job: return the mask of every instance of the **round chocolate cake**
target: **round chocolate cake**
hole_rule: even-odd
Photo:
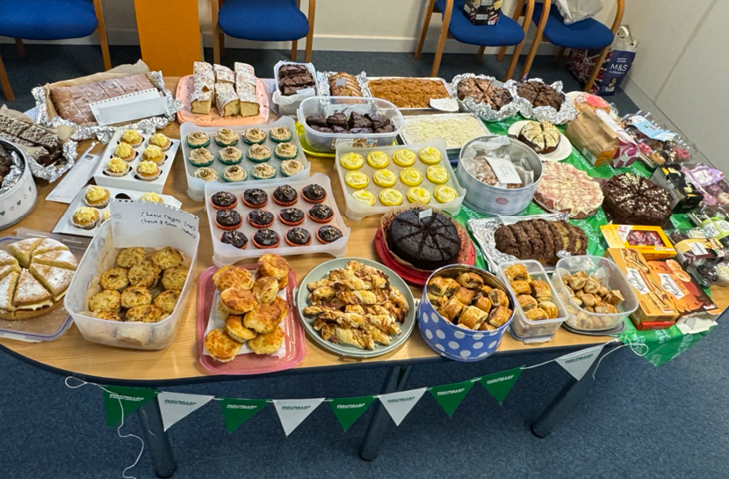
[[[461,249],[461,240],[458,230],[449,217],[434,211],[428,216],[420,217],[420,213],[426,210],[419,208],[414,208],[397,215],[392,221],[386,239],[391,252],[403,260],[422,270],[434,270],[440,267],[457,262],[458,255]]]
[[[662,226],[668,221],[672,212],[671,203],[671,197],[668,191],[662,187],[643,177],[630,173],[625,173],[611,178],[603,184],[602,189],[604,199],[602,207],[605,213],[609,215],[615,224],[629,224]]]

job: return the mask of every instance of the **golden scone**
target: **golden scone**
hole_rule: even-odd
[[[120,308],[121,298],[119,291],[113,290],[102,290],[91,297],[89,301],[89,309],[94,312],[97,313],[102,311],[118,313]]]
[[[128,310],[126,314],[126,321],[149,323],[155,323],[164,319],[169,315],[156,306],[150,304],[134,307]]]
[[[179,299],[180,295],[180,290],[173,290],[169,289],[161,293],[154,299],[153,304],[159,308],[166,313],[171,314],[174,310]]]
[[[157,266],[164,270],[171,268],[180,266],[182,264],[183,260],[182,254],[177,250],[170,247],[166,247],[155,252],[152,256],[152,262]]]
[[[271,354],[280,348],[284,340],[284,331],[278,326],[274,331],[268,334],[261,334],[247,342],[247,344],[254,353],[260,355]]]
[[[288,303],[282,298],[277,296],[274,301],[274,304],[278,306],[281,312],[279,316],[279,322],[283,321],[283,320],[286,316],[288,314],[289,308]]]
[[[230,288],[221,292],[221,302],[225,311],[229,314],[243,314],[252,310],[256,307],[256,301],[251,291],[239,288]]]
[[[275,303],[264,303],[256,306],[253,310],[248,312],[244,318],[244,326],[254,330],[259,333],[266,334],[273,332],[279,323],[280,314],[280,310]]]
[[[225,266],[217,270],[213,275],[213,281],[217,289],[221,291],[230,288],[250,289],[253,287],[254,281],[253,277],[249,270],[233,265],[229,266]]]
[[[121,305],[126,308],[132,308],[145,305],[148,305],[152,303],[152,294],[147,287],[137,286],[130,286],[121,293]]]
[[[210,354],[212,358],[220,362],[227,362],[233,360],[240,351],[243,343],[236,341],[227,334],[223,328],[215,329],[207,333],[204,344],[206,349]]]
[[[94,313],[94,317],[105,320],[112,321],[121,321],[121,319],[118,314],[113,312],[107,311],[101,311]]]
[[[290,267],[289,263],[285,259],[278,255],[272,254],[265,254],[259,258],[258,265],[259,276],[273,276],[278,282],[279,288],[283,289],[287,286]]]
[[[117,265],[124,268],[130,268],[146,259],[146,254],[143,248],[139,247],[135,247],[131,248],[126,248],[121,250],[118,255],[116,261]]]
[[[252,291],[255,298],[259,303],[268,303],[273,302],[277,295],[279,290],[278,281],[273,277],[269,276],[265,276],[258,279],[254,284]]]
[[[108,270],[103,273],[100,278],[100,284],[102,288],[112,290],[121,290],[129,285],[128,274],[127,268],[117,267]]]
[[[165,270],[162,277],[162,283],[163,287],[167,290],[181,290],[184,285],[188,274],[188,269],[183,267],[174,267]]]
[[[134,286],[140,286],[150,288],[154,287],[158,281],[160,273],[160,268],[152,263],[150,260],[143,260],[143,261],[131,267],[128,272],[129,283]]]
[[[224,322],[226,323],[225,330],[230,336],[237,341],[244,342],[256,337],[257,333],[250,329],[246,328],[243,324],[243,316],[239,315],[229,315]]]

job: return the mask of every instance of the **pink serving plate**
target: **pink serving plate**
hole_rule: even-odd
[[[306,354],[305,335],[303,328],[296,318],[296,309],[293,305],[293,290],[296,284],[296,275],[294,271],[290,271],[288,284],[286,288],[286,299],[289,306],[289,312],[283,321],[282,326],[286,332],[283,347],[286,353],[281,357],[277,357],[264,355],[260,356],[252,353],[237,356],[234,360],[227,362],[218,362],[211,357],[203,354],[204,344],[204,335],[209,318],[213,299],[216,289],[212,279],[217,267],[210,267],[201,274],[199,280],[197,322],[197,346],[200,363],[209,371],[215,374],[228,375],[252,375],[265,374],[289,369],[294,367],[302,361]],[[258,265],[253,264],[240,266],[254,271]]]
[[[179,123],[190,122],[202,126],[219,126],[224,127],[228,126],[262,124],[268,122],[269,112],[268,95],[265,86],[261,80],[257,78],[256,93],[257,100],[260,105],[260,110],[258,115],[249,117],[233,116],[225,117],[221,117],[218,113],[214,103],[209,115],[196,114],[191,111],[190,98],[194,89],[192,75],[188,75],[180,79],[176,91],[175,98],[183,102],[183,109],[177,112],[177,118]]]

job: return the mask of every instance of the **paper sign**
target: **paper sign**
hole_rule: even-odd
[[[78,193],[80,188],[87,183],[93,174],[99,160],[100,155],[91,154],[87,152],[79,158],[75,164],[49,195],[45,198],[50,201],[70,204]]]
[[[421,399],[427,388],[422,388],[405,391],[381,395],[379,398],[381,402],[390,415],[394,422],[399,426],[415,405]]]
[[[337,78],[335,81],[335,86],[346,86],[347,82],[348,81],[344,78]]]
[[[286,436],[290,435],[317,407],[323,402],[324,398],[315,398],[313,399],[289,400],[273,400],[273,403]]]
[[[150,89],[142,91],[136,92],[96,102],[90,103],[89,106],[96,120],[99,125],[110,125],[120,123],[124,123],[143,118],[148,118],[166,113],[167,107],[167,99],[159,94],[159,91],[155,89]]]
[[[361,416],[368,408],[374,400],[375,396],[361,396],[363,397],[340,398],[335,398],[331,400],[330,404],[335,415],[344,431],[347,431]]]
[[[112,227],[112,234],[115,247],[120,248],[141,246],[156,248],[161,248],[169,246],[183,251],[187,255],[192,256],[191,252],[196,251],[199,238],[199,218],[182,210],[167,205],[147,202],[115,201],[110,204]]]
[[[579,381],[589,369],[600,354],[605,345],[601,345],[568,354],[555,359],[555,361]]]
[[[106,412],[107,426],[114,426],[120,423],[122,418],[122,412],[126,417],[157,396],[157,390],[148,389],[114,386],[105,386],[103,388],[111,392],[104,391],[104,404]]]
[[[521,184],[522,181],[513,164],[510,160],[486,156],[485,158],[491,167],[500,183],[509,184],[515,184],[513,183]]]
[[[223,398],[219,402],[224,416],[226,428],[229,433],[233,432],[244,423],[264,407],[266,406],[267,400],[228,399]]]
[[[480,382],[485,389],[501,404],[509,393],[522,372],[522,368],[516,368],[509,370],[500,372],[485,376],[480,379]]]
[[[429,103],[430,107],[437,110],[449,112],[459,112],[459,105],[456,99],[450,98],[434,99],[430,98]]]
[[[428,210],[424,210],[419,213],[419,219],[423,219],[432,216],[432,209],[426,209]]]
[[[432,395],[450,417],[452,417],[457,408],[473,386],[473,382],[469,380],[463,382],[433,387],[430,390]]]

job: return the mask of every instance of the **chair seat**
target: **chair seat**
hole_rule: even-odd
[[[309,30],[308,20],[298,7],[295,0],[228,0],[220,7],[218,23],[224,33],[235,38],[258,41],[290,41],[297,40],[306,36]]]
[[[556,6],[552,5],[550,9],[550,13],[543,32],[544,37],[551,43],[561,47],[587,49],[601,49],[611,44],[613,40],[613,33],[607,26],[591,18],[586,19],[569,25],[564,25],[563,18]],[[532,21],[536,24],[538,24],[542,14],[543,8],[542,2],[535,5]]]
[[[92,0],[0,0],[0,36],[32,40],[55,40],[84,37],[93,33],[97,27],[97,21]]]
[[[464,13],[465,0],[455,0],[449,28],[449,31],[454,39],[462,43],[484,46],[503,46],[516,45],[522,42],[524,38],[524,34],[523,29],[518,22],[507,16],[502,14],[496,25],[473,25]],[[446,7],[446,0],[436,0],[435,4],[440,12],[444,12]]]

